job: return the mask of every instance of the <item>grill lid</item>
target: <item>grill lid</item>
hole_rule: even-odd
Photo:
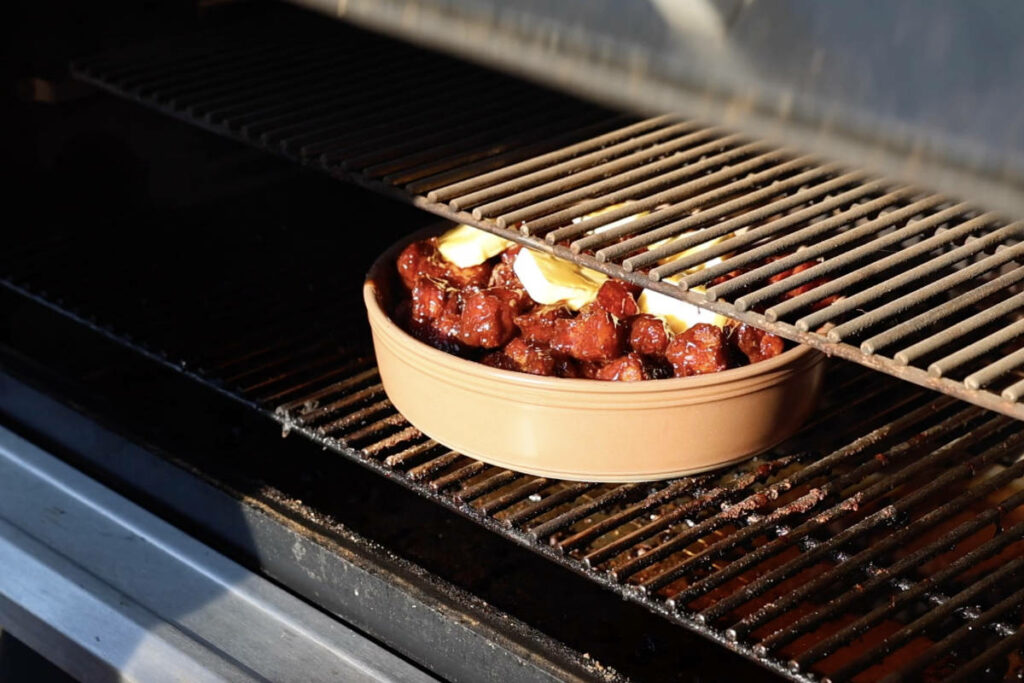
[[[509,71],[558,88],[630,110],[653,113],[675,110],[701,120],[725,123],[744,132],[949,193],[962,194],[1018,218],[1024,217],[1024,137],[1020,134],[1024,107],[1018,76],[1024,69],[1024,47],[1018,37],[1024,10],[1017,2],[989,1],[980,6],[963,2],[821,3],[805,0],[754,2],[735,0],[620,2],[613,0],[518,1],[484,0],[292,0],[349,21]]]

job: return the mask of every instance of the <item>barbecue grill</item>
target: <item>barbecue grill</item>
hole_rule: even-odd
[[[267,633],[301,633],[380,676],[431,675],[456,679],[738,678],[767,672],[806,681],[1013,679],[1024,674],[1024,430],[1020,214],[997,188],[1013,184],[1012,173],[982,175],[964,200],[799,148],[750,136],[751,127],[630,114],[291,7],[260,4],[212,9],[183,29],[76,58],[73,77],[117,96],[96,95],[77,117],[86,121],[135,120],[204,151],[175,170],[221,164],[232,186],[186,207],[151,201],[83,228],[65,219],[77,212],[53,206],[1,256],[4,288],[4,464],[16,486],[79,490],[93,511],[134,503],[174,524],[166,529],[134,523],[158,540],[183,531],[217,549],[241,586],[258,580],[263,609],[242,636],[220,628],[213,598],[181,608],[118,577],[140,569],[80,553],[46,523],[49,507],[0,503],[1,540],[17,548],[18,531],[106,583],[203,647],[208,672],[230,663],[240,676],[280,678],[279,663],[250,651]],[[558,481],[493,467],[449,450],[414,428],[390,405],[377,376],[360,297],[361,277],[378,252],[437,217],[469,224],[731,317],[834,355],[820,409],[796,437],[745,464],[666,482],[618,484]],[[57,663],[78,676],[125,664],[75,631],[60,634],[0,577],[0,624],[45,652],[61,642],[76,654]],[[298,677],[330,677],[316,658],[294,657]],[[379,27],[394,25],[369,11],[354,2],[355,18]],[[824,277],[820,287],[783,301],[780,294]],[[777,283],[771,277],[809,260],[814,266]],[[706,249],[664,264],[664,258],[721,238]],[[651,213],[607,230],[595,230],[643,210]],[[125,98],[180,120],[142,113]],[[740,266],[746,271],[725,283],[712,281]]]

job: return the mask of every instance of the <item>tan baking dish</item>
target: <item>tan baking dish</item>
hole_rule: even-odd
[[[409,335],[390,319],[393,292],[399,287],[394,260],[407,243],[433,233],[425,231],[396,244],[376,261],[363,288],[382,385],[392,403],[416,428],[452,449],[491,464],[544,477],[575,480],[621,482],[663,479],[710,469],[753,456],[792,435],[812,412],[820,392],[824,355],[809,347],[797,347],[769,360],[716,374],[630,383],[537,376],[489,367],[439,351]]]

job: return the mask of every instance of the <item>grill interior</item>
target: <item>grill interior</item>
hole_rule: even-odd
[[[273,191],[264,202],[248,198],[222,211],[174,210],[144,220],[129,214],[123,221],[85,231],[73,223],[48,222],[2,258],[3,280],[10,295],[45,305],[252,408],[281,426],[283,433],[300,434],[620,595],[795,679],[864,680],[885,677],[967,680],[1018,676],[1021,670],[1024,544],[1024,433],[1019,422],[842,362],[833,363],[823,406],[804,431],[787,444],[751,462],[708,474],[652,484],[608,485],[547,480],[488,466],[439,446],[412,427],[390,406],[378,381],[358,293],[363,271],[384,246],[408,231],[404,224],[381,225],[369,234],[365,252],[345,248],[322,218],[316,230],[282,224],[289,205],[308,201],[301,194],[275,208]],[[190,406],[175,407],[187,419]]]
[[[1024,417],[1024,325],[1020,234],[1024,226],[970,204],[750,140],[720,128],[668,117],[634,119],[396,42],[287,9],[270,8],[264,13],[75,63],[75,74],[84,80],[197,125],[392,196],[450,219],[468,223],[727,315],[866,366],[1018,418]],[[817,304],[836,294],[844,298],[821,308]],[[738,269],[742,274],[722,283],[716,279]],[[616,221],[640,214],[636,220],[612,226]],[[796,265],[806,269],[784,277]]]
[[[180,118],[428,209],[529,243],[988,408],[976,407],[841,361],[833,362],[822,408],[798,437],[756,460],[717,472],[653,484],[607,485],[549,480],[495,468],[447,450],[412,427],[391,407],[378,381],[358,288],[373,256],[410,230],[406,224],[338,222],[314,232],[283,226],[290,208],[247,198],[221,212],[175,210],[82,229],[72,208],[38,225],[0,255],[0,275],[9,299],[43,305],[254,410],[289,433],[299,434],[666,618],[796,680],[961,680],[1020,678],[1024,643],[1024,432],[1019,421],[1020,359],[1019,225],[956,202],[751,142],[721,130],[666,118],[633,119],[293,10],[266,7],[258,14],[77,64],[79,76]],[[698,229],[675,249],[729,235],[729,240],[666,267],[632,252],[635,245]],[[822,276],[849,297],[840,306],[813,312],[806,298],[776,302],[779,293]],[[722,269],[706,260],[732,253],[733,264],[791,252],[728,283],[701,288]],[[592,230],[642,208],[658,209],[614,233]],[[816,257],[819,264],[780,285],[769,276]],[[633,205],[575,223],[571,220],[628,198]],[[673,284],[663,278],[701,264],[708,266]],[[288,202],[314,201],[299,191]]]

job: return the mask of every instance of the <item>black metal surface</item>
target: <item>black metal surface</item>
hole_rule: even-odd
[[[1015,559],[1024,551],[1023,436],[1019,422],[845,364],[833,367],[823,408],[800,435],[776,451],[724,471],[655,484],[595,485],[547,480],[494,468],[450,452],[412,428],[391,408],[376,377],[358,297],[361,274],[377,249],[405,230],[403,225],[382,225],[368,236],[382,243],[355,254],[336,234],[315,235],[311,228],[265,229],[259,204],[228,208],[225,215],[174,216],[146,223],[145,234],[42,230],[3,259],[4,281],[11,300],[27,299],[52,309],[237,400],[337,454],[342,455],[632,601],[795,679],[874,677],[921,669],[938,679],[977,658],[994,676],[1016,675],[1020,604],[1002,605],[1018,591],[1020,575]],[[990,609],[1002,611],[936,662],[920,656]],[[931,606],[969,601],[968,609],[954,607],[922,622]]]
[[[1024,417],[1020,308],[1024,226],[968,204],[731,135],[727,131],[669,117],[631,121],[586,104],[426,52],[296,12],[276,12],[160,43],[76,63],[79,78],[223,135],[238,139],[457,221],[466,222],[821,349],[829,353],[1015,417]],[[715,279],[739,268],[746,272],[724,283]],[[639,214],[635,220],[614,227],[612,222]]]

